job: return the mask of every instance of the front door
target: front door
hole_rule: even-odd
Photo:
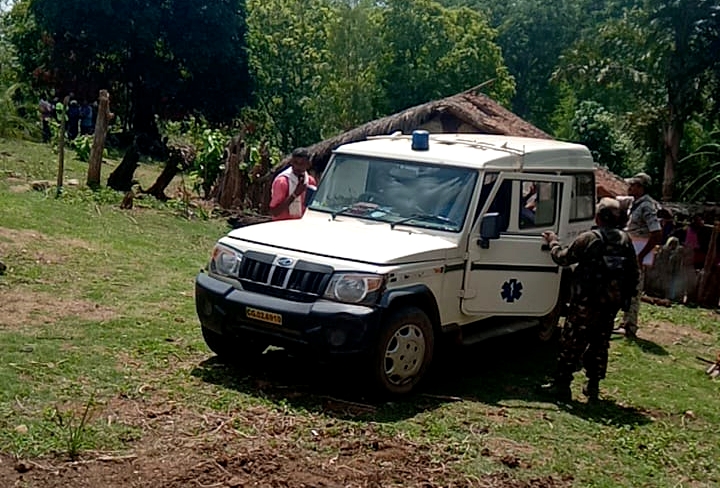
[[[555,175],[503,172],[485,175],[486,189],[494,182],[487,199],[483,202],[469,241],[462,304],[463,313],[470,315],[541,316],[550,312],[555,306],[560,287],[561,269],[553,262],[542,237],[542,231],[552,230],[562,238],[567,237],[566,228],[569,216],[572,186],[572,178]],[[482,216],[489,212],[500,213],[501,234],[499,239],[490,241],[489,248],[483,249],[479,244],[479,226]]]

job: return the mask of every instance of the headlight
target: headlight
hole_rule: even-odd
[[[210,263],[210,271],[213,273],[230,277],[237,278],[239,273],[240,267],[242,260],[242,253],[226,246],[219,244],[213,249],[213,251]]]
[[[381,289],[384,283],[384,277],[380,275],[368,274],[360,274],[340,273],[334,275],[330,281],[324,296],[329,299],[349,303],[360,303],[364,301],[368,301],[375,298],[373,294]]]

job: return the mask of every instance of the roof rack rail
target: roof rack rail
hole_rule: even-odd
[[[481,142],[470,139],[458,138],[450,141],[444,140],[433,141],[439,144],[463,144],[471,147],[505,152],[512,155],[521,156],[525,155],[524,147],[521,149],[509,147],[507,146],[507,142],[500,146],[484,142]]]
[[[459,138],[449,140],[440,138],[431,140],[435,144],[441,144],[450,145],[461,144],[470,147],[482,149],[501,151],[512,155],[521,156],[525,156],[525,150],[516,148],[508,147],[506,143],[500,146],[489,143],[476,141],[471,139]],[[399,138],[409,139],[413,136],[409,134],[405,134],[400,131],[395,131],[394,133],[388,134],[375,135],[366,137],[367,140],[390,139],[401,139]],[[435,135],[447,135],[445,134],[430,134],[431,139]]]
[[[408,138],[408,139],[412,137],[410,134],[403,134],[402,131],[396,131],[390,134],[385,134],[366,136],[366,140],[385,139]]]

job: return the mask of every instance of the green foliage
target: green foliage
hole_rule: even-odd
[[[186,144],[192,146],[197,153],[189,173],[194,184],[194,191],[202,190],[203,195],[207,196],[216,180],[223,170],[224,154],[225,147],[231,136],[228,128],[211,126],[204,118],[192,116],[182,121],[176,122],[166,122],[161,125],[161,131],[168,139],[168,144]]]
[[[117,102],[127,90],[133,109],[124,114],[126,104],[117,104],[114,110],[141,132],[151,129],[154,105],[174,114],[198,109],[212,117],[231,118],[247,99],[249,84],[244,46],[245,12],[243,0],[171,0],[163,2],[147,2],[139,0],[120,2],[87,2],[71,0],[60,3],[50,0],[23,0],[12,9],[17,27],[11,36],[18,52],[23,52],[20,61],[27,73],[31,73],[37,87],[52,85],[75,88],[76,95],[94,99],[99,88],[111,88]],[[82,92],[73,80],[83,80]]]
[[[61,195],[62,200],[70,204],[85,204],[90,203],[100,205],[119,205],[123,198],[123,194],[107,187],[101,187],[96,190],[88,188],[75,188],[65,187]],[[55,195],[55,187],[47,190],[47,195]]]
[[[381,115],[380,109],[384,104],[384,94],[378,71],[383,50],[381,42],[379,20],[373,1],[365,0],[352,6],[342,1],[338,3],[333,21],[328,27],[327,51],[331,62],[331,70],[325,77],[321,86],[319,96],[314,99],[313,110],[322,122],[320,129],[322,139],[340,132],[347,131],[360,124],[374,119]]]
[[[575,112],[572,124],[573,131],[576,136],[576,140],[589,148],[596,162],[607,167],[616,174],[628,174],[627,156],[617,141],[616,118],[597,102],[583,101]]]
[[[485,89],[502,103],[509,101],[514,89],[513,81],[503,64],[499,48],[493,41],[495,34],[483,16],[467,9],[445,9],[426,0],[393,1],[384,6],[368,0],[356,2],[313,0],[308,3],[295,0],[252,1],[248,1],[248,48],[250,68],[255,82],[256,110],[265,113],[280,137],[280,146],[285,152],[296,146],[309,144],[372,119],[458,92],[490,80],[495,80]]]
[[[38,130],[37,125],[28,118],[20,115],[21,112],[35,114],[33,108],[19,100],[21,97],[21,92],[23,85],[19,83],[15,83],[7,87],[0,86],[0,137],[13,138],[29,138],[37,136]]]
[[[555,78],[565,81],[576,89],[579,99],[598,100],[613,113],[635,123],[625,125],[634,130],[633,139],[642,139],[646,149],[660,156],[667,172],[673,173],[680,157],[685,125],[698,113],[715,113],[719,100],[711,95],[706,87],[717,86],[720,69],[720,59],[717,55],[720,44],[720,14],[715,1],[702,0],[698,1],[680,0],[669,2],[662,0],[647,0],[642,3],[621,8],[621,17],[609,20],[597,30],[589,30],[565,55]],[[672,198],[673,181],[664,181],[663,199]],[[656,145],[657,132],[646,132],[645,127],[654,127],[666,136]],[[654,165],[649,170],[663,172]]]
[[[71,140],[69,145],[75,150],[76,156],[79,160],[84,162],[88,162],[92,147],[94,136],[88,135],[78,135],[75,139]],[[103,150],[106,152],[106,149]]]
[[[248,62],[254,82],[254,94],[257,106],[268,114],[280,135],[282,148],[287,151],[294,146],[307,145],[319,140],[323,124],[317,113],[319,103],[316,99],[332,71],[328,47],[328,31],[335,23],[335,11],[323,0],[311,0],[302,2],[295,0],[247,0],[248,19]]]
[[[75,412],[69,411],[62,411],[56,406],[52,413],[52,418],[59,429],[61,438],[63,439],[65,446],[65,454],[73,461],[77,460],[82,450],[86,447],[87,429],[90,418],[91,407],[95,396],[91,395],[85,405],[83,412],[78,418]]]
[[[382,57],[383,64],[380,68],[380,75],[385,87],[388,109],[390,113],[465,90],[484,82],[494,80],[486,89],[487,93],[501,103],[508,103],[514,91],[514,81],[504,64],[500,48],[495,44],[496,32],[489,26],[485,16],[466,8],[458,9],[447,9],[429,0],[389,0],[381,11],[382,20],[380,33],[385,51]]]
[[[720,130],[716,130],[704,135],[706,141],[702,143],[681,160],[678,168],[679,180],[683,182],[687,182],[685,188],[681,187],[681,198],[686,201],[720,201]]]

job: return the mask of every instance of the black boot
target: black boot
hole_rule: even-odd
[[[541,390],[545,393],[554,397],[558,401],[567,403],[572,401],[572,394],[570,386],[570,381],[564,380],[555,380],[541,386]]]
[[[583,395],[587,397],[588,401],[599,401],[599,379],[589,379],[587,383],[582,390]]]

